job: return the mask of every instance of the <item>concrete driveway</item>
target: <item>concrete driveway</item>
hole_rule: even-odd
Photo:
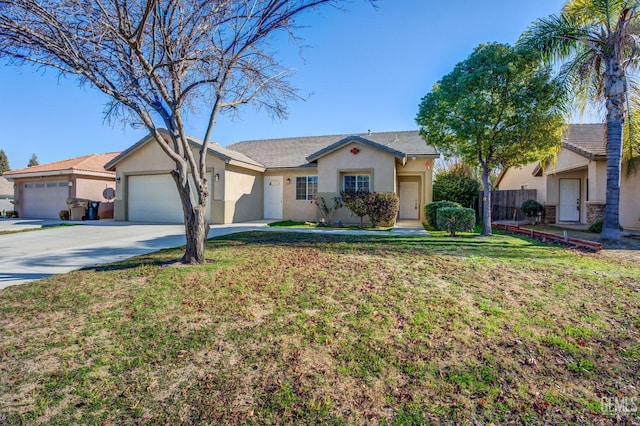
[[[62,222],[53,220],[31,220],[25,219],[11,220],[1,219],[0,230],[15,230],[45,226],[45,228],[35,231],[0,235],[0,289],[13,285],[20,284],[73,270],[126,259],[130,257],[185,244],[184,225],[160,224],[146,224],[108,220],[103,220],[92,222],[79,222],[77,226],[62,227],[46,229],[47,225],[54,225]],[[236,224],[211,226],[209,237],[262,228],[268,222],[259,221]],[[70,225],[75,222],[63,222]]]

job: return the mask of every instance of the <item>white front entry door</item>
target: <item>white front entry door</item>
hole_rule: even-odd
[[[264,178],[264,219],[283,219],[283,176],[268,176]]]
[[[412,219],[416,220],[419,219],[419,207],[418,203],[419,193],[419,182],[403,182],[399,184],[399,192],[400,204],[399,219]]]
[[[560,195],[559,210],[559,221],[574,222],[578,222],[580,219],[580,179],[560,179],[559,182]]]

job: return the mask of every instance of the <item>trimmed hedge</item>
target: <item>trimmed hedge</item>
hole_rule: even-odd
[[[469,208],[447,207],[443,207],[437,210],[437,228],[441,230],[447,230],[451,236],[455,236],[457,231],[473,231],[475,224],[475,211]]]
[[[341,192],[341,196],[345,206],[355,215],[360,218],[360,227],[363,227],[363,222],[364,216],[368,216],[373,226],[393,226],[399,210],[399,199],[397,195],[393,193],[371,193],[360,191],[356,192]]]
[[[533,199],[529,199],[522,203],[521,208],[522,212],[531,220],[536,219],[544,212],[544,206],[537,201]]]
[[[399,211],[399,197],[394,193],[375,193],[370,194],[367,213],[374,227],[381,226],[393,226]]]
[[[429,225],[437,229],[437,213],[438,209],[445,207],[450,207],[448,208],[455,207],[460,208],[462,207],[459,203],[450,201],[438,201],[425,205],[424,212],[425,210],[425,216]]]

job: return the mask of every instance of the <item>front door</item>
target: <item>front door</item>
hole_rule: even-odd
[[[419,208],[418,204],[419,192],[419,182],[401,182],[399,185],[399,194],[400,204],[399,219],[408,219],[419,220]]]
[[[579,222],[580,218],[580,179],[560,179],[559,182],[560,195],[559,212],[559,221],[564,222]]]
[[[264,219],[283,219],[283,176],[268,176],[264,178]]]

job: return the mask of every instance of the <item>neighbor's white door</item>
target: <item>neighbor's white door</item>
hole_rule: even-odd
[[[184,217],[180,197],[175,183],[172,177],[168,174],[156,174],[150,175],[128,176],[128,220],[136,222],[171,223],[184,223]],[[206,215],[206,219],[210,221],[210,212],[211,198],[210,197]],[[211,174],[208,177],[209,194],[211,195]]]
[[[559,212],[559,221],[572,222],[578,222],[580,219],[580,179],[560,179],[559,182],[560,195]]]
[[[400,204],[399,219],[412,219],[416,220],[419,219],[419,207],[418,203],[419,193],[419,182],[403,182],[399,184],[399,192]]]
[[[264,219],[283,219],[283,176],[269,176],[264,178]]]
[[[29,183],[23,184],[21,216],[25,218],[36,218],[40,219],[49,218],[59,218],[59,212],[68,208],[66,201],[69,194],[69,190],[67,180],[59,182],[45,182]]]

